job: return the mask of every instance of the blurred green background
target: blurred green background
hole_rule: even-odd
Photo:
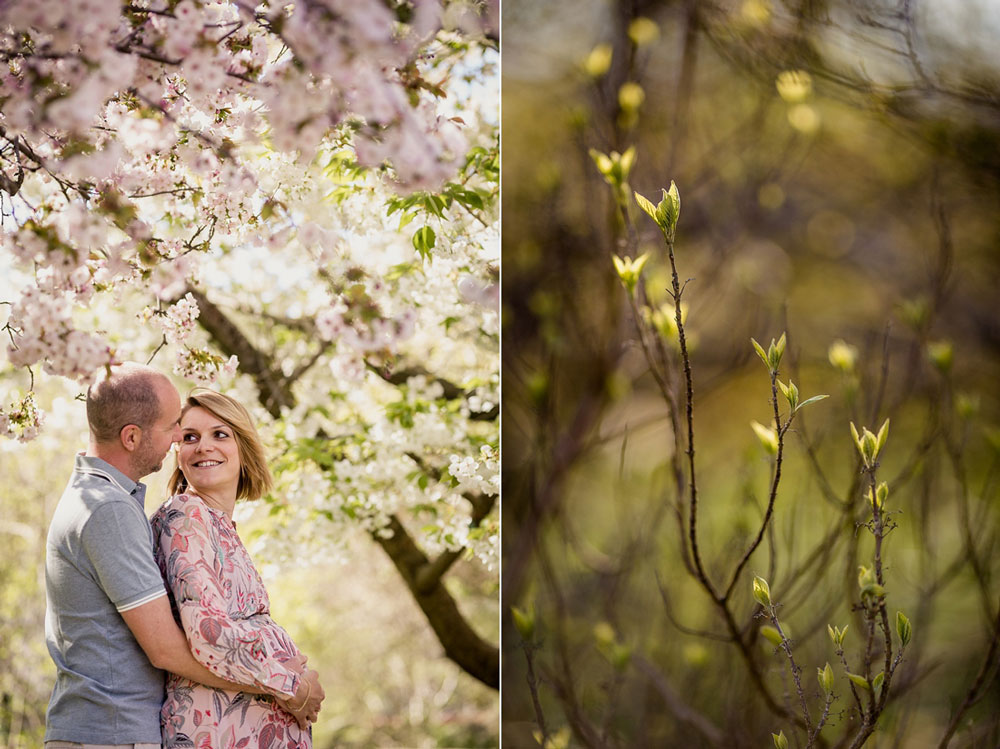
[[[503,746],[601,746],[772,746],[771,734],[783,729],[792,746],[806,746],[806,735],[788,716],[802,714],[786,661],[760,634],[750,589],[753,575],[766,577],[790,636],[814,723],[823,706],[815,668],[835,666],[836,695],[818,745],[849,746],[858,733],[858,715],[826,626],[851,626],[844,647],[853,671],[863,669],[865,623],[858,610],[858,565],[871,565],[873,546],[849,422],[875,429],[892,418],[877,477],[889,485],[890,532],[883,553],[889,618],[906,611],[914,632],[869,746],[999,745],[997,500],[1000,208],[1000,6],[993,2],[742,1],[724,2],[508,2],[504,2],[503,99]],[[631,199],[633,189],[655,202],[673,179],[682,197],[676,249],[693,373],[699,545],[709,579],[722,588],[761,526],[773,463],[748,425],[771,421],[769,376],[749,342],[789,336],[779,377],[795,381],[804,397],[831,395],[801,412],[787,434],[775,514],[729,599],[741,647],[685,564],[688,512],[685,432],[676,441],[667,405],[637,337],[635,319],[611,257],[650,253],[637,299],[652,310],[669,303],[670,272],[659,230]],[[623,191],[631,204],[625,221],[589,150],[613,157],[634,146],[636,157]],[[683,425],[683,375],[674,337],[662,337]],[[511,605],[534,619],[534,632],[524,638],[508,616]],[[831,356],[836,340],[855,360]]]

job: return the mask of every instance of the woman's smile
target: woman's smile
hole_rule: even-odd
[[[194,407],[186,411],[181,421],[182,436],[178,449],[178,463],[191,488],[198,494],[209,495],[216,500],[235,500],[240,474],[239,450],[231,427],[221,422],[219,418],[204,408]]]

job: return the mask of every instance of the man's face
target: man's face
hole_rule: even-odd
[[[139,446],[133,457],[133,464],[140,477],[161,470],[164,459],[174,442],[179,442],[181,435],[180,424],[181,404],[178,392],[169,382],[160,380],[156,385],[159,407],[159,418],[152,426],[143,431]]]

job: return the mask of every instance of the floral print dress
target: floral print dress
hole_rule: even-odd
[[[151,519],[156,545],[156,558],[167,585],[175,617],[184,631],[194,657],[210,671],[231,682],[257,686],[286,697],[294,696],[299,676],[282,664],[300,653],[287,633],[270,618],[268,594],[230,519],[221,511],[210,507],[197,495],[189,493],[173,496],[159,508]],[[219,749],[312,749],[310,730],[300,729],[292,716],[280,708],[270,696],[214,689],[169,673],[161,715],[163,748],[188,747]]]

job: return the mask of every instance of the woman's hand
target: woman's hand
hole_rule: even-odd
[[[305,655],[301,653],[293,657],[283,663],[285,667],[297,674],[300,675],[305,671],[305,667],[308,659]]]
[[[325,697],[325,693],[318,679],[318,673],[314,670],[309,669],[302,672],[298,688],[295,695],[287,700],[277,700],[278,704],[295,718],[300,728],[306,728],[317,719],[321,703]],[[305,663],[305,656],[296,656],[302,659],[303,667]],[[292,660],[285,663],[291,668]]]

